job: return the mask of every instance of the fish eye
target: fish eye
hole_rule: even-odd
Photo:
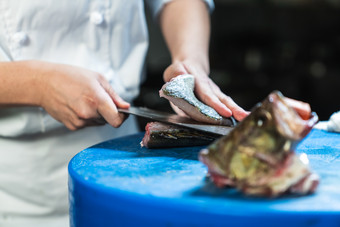
[[[257,126],[260,127],[261,127],[266,124],[267,121],[271,119],[271,116],[269,112],[261,112],[259,116],[256,121]]]
[[[258,118],[257,121],[257,126],[259,127],[263,126],[263,125],[265,122],[266,121],[265,117],[262,116]]]

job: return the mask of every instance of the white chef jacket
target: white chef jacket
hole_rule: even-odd
[[[116,92],[127,101],[131,101],[139,94],[139,86],[143,79],[142,75],[144,60],[148,45],[147,25],[145,21],[143,0],[71,0],[0,0],[0,61],[12,61],[33,59],[68,64],[83,67],[100,73],[108,79]],[[0,227],[10,227],[14,226],[33,227],[61,227],[69,225],[68,214],[67,189],[67,166],[70,159],[78,152],[87,147],[103,141],[128,134],[138,132],[134,117],[130,117],[118,130],[110,126],[90,127],[76,131],[70,131],[63,125],[52,118],[43,108],[35,107],[17,107],[15,108],[0,108]],[[155,17],[168,0],[147,0]],[[206,0],[212,10],[213,0]]]

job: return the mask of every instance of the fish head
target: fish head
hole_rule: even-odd
[[[240,123],[240,127],[236,127],[234,130],[234,137],[238,137],[236,146],[252,148],[253,152],[258,153],[271,154],[275,155],[276,153],[289,152],[294,150],[297,143],[301,141],[311,130],[318,120],[318,116],[313,112],[309,113],[309,118],[305,119],[294,109],[283,95],[278,91],[274,91],[267,96],[265,100],[255,106],[248,117]]]
[[[252,109],[250,114],[244,119],[227,135],[215,141],[206,149],[200,152],[200,160],[209,167],[209,172],[217,177],[227,177],[229,181],[232,179],[245,179],[257,181],[263,179],[268,172],[275,171],[281,166],[283,166],[288,155],[294,152],[295,146],[309,133],[313,126],[318,120],[316,113],[310,113],[309,119],[303,119],[279,91],[274,91],[267,96],[265,100],[258,104]]]
[[[306,114],[303,115],[298,113],[293,106],[291,106],[289,101],[279,91],[275,91],[269,94],[269,95],[263,102],[261,109],[269,112],[273,125],[270,127],[274,127],[277,132],[283,137],[295,141],[299,141],[305,137],[309,133],[313,127],[318,121],[318,116],[313,112],[308,112],[306,118]],[[257,117],[261,119],[261,114]]]

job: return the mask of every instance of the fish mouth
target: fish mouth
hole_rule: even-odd
[[[208,172],[207,176],[209,176],[212,181],[217,187],[222,188],[226,186],[235,186],[235,182],[231,179],[226,176],[225,172],[226,171],[222,169],[215,163],[211,161],[208,155],[209,151],[208,149],[204,149],[200,151],[199,156],[199,161],[206,165],[208,168]]]
[[[311,112],[310,108],[308,104],[295,100],[286,98],[279,92],[277,91],[270,94],[269,98],[269,102],[273,102],[273,110],[278,130],[282,136],[295,140],[299,140],[303,138],[310,132],[313,127],[319,120],[317,115],[315,112]]]

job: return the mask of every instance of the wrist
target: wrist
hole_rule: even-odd
[[[45,85],[44,75],[43,70],[44,72],[44,63],[39,61],[31,60],[26,61],[20,61],[14,63],[18,69],[18,75],[22,81],[21,85],[21,89],[18,102],[23,105],[38,106],[42,106],[42,100],[44,96],[44,89]]]
[[[195,55],[197,56],[185,57],[177,57],[172,59],[172,64],[183,64],[189,74],[198,74],[195,76],[201,76],[206,75],[207,77],[210,73],[210,67],[208,57],[207,57],[203,55]]]

